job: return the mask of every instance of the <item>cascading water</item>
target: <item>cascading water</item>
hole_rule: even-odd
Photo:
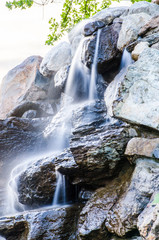
[[[96,84],[97,78],[97,68],[98,54],[99,42],[101,30],[100,28],[97,32],[97,37],[95,50],[93,62],[91,70],[91,77],[89,89],[89,100],[94,100],[97,96]]]
[[[54,132],[53,136],[50,141],[50,149],[52,149],[52,152],[59,152],[63,151],[65,147],[68,147],[69,141],[68,141],[71,130],[71,126],[70,122],[72,115],[73,108],[78,107],[77,101],[78,102],[81,100],[94,100],[97,96],[96,86],[97,74],[97,61],[99,42],[100,34],[101,30],[98,30],[97,34],[95,52],[92,66],[91,71],[81,62],[81,56],[83,43],[85,39],[82,39],[72,61],[66,86],[64,95],[71,97],[76,104],[69,104],[65,100],[63,106],[53,119],[51,124],[45,129],[44,134],[46,138],[49,136],[50,132]],[[69,195],[66,190],[67,188],[74,192],[73,196],[77,195],[77,189],[71,186],[67,187],[66,177],[57,171],[57,183],[55,192],[53,200],[53,205],[56,206],[60,204],[66,204],[71,201],[71,197]],[[21,166],[17,166],[13,171],[9,183],[10,194],[11,192],[13,197],[9,196],[10,201],[11,199],[14,200],[10,202],[8,212],[22,211],[26,208],[18,202],[16,185],[17,183],[19,174],[23,171],[28,167],[28,161]],[[48,154],[47,152],[45,156]],[[60,119],[60,121],[57,120]]]
[[[133,63],[133,61],[131,57],[131,55],[125,48],[122,55],[122,57],[119,72],[116,76],[114,80],[110,83],[106,90],[105,94],[105,98],[108,114],[111,116],[113,116],[112,107],[111,108],[113,102],[116,97],[118,91],[118,87],[119,87],[127,71],[128,66]]]
[[[56,171],[57,185],[54,195],[53,202],[53,206],[56,206],[60,204],[64,204],[64,206],[67,202],[66,193],[66,178],[64,174],[63,176],[60,172]]]

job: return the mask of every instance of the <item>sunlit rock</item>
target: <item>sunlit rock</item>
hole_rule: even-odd
[[[49,76],[53,74],[55,72],[59,71],[61,67],[63,67],[70,64],[72,59],[71,54],[71,47],[69,43],[67,42],[62,42],[52,48],[47,54],[42,61],[40,67],[40,73],[45,76]]]
[[[141,28],[142,27],[149,21],[151,17],[148,14],[144,13],[139,13],[141,14],[136,14],[129,15],[125,17],[124,17],[120,33],[119,34],[118,42],[117,45],[118,49],[122,51],[124,48],[126,46],[136,40],[137,40],[139,32]]]
[[[159,159],[159,138],[152,139],[142,138],[132,138],[128,143],[125,152],[125,154],[127,157],[131,162],[135,160],[136,158],[141,157],[145,157]]]
[[[31,101],[29,100],[34,101],[44,99],[46,98],[46,94],[44,90],[39,88],[36,84],[35,81],[37,72],[39,68],[42,58],[38,56],[33,56],[28,58],[22,63],[11,70],[8,73],[3,79],[1,84],[0,95],[0,115],[1,119],[6,117],[7,113],[9,112],[21,102],[24,100]]]
[[[159,121],[158,114],[159,116],[158,110],[159,111],[158,105],[159,99],[159,83],[158,79],[159,73],[159,51],[155,49],[147,48],[149,49],[144,50],[137,61],[129,67],[126,75],[121,85],[118,90],[118,95],[114,103],[113,108],[113,112],[114,116],[124,119],[131,122],[143,125],[159,130]]]
[[[136,2],[135,4],[132,4],[128,10],[125,15],[136,14],[142,13],[146,13],[153,17],[153,16],[157,16],[159,12],[159,6],[156,5],[156,4],[145,1],[138,1],[140,2]]]
[[[138,59],[140,55],[143,51],[145,49],[149,46],[148,42],[141,42],[137,44],[132,52],[132,56],[133,60],[136,60],[134,61],[138,60]]]

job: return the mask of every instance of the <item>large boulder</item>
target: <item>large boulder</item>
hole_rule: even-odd
[[[107,230],[104,223],[110,210],[114,205],[125,190],[130,180],[132,174],[133,168],[126,162],[125,161],[125,166],[122,170],[119,177],[115,179],[112,181],[108,181],[106,182],[106,186],[95,191],[91,198],[86,204],[82,210],[80,214],[78,225],[78,236],[80,240],[91,239],[89,240],[104,239],[111,239],[110,235]]]
[[[139,14],[135,14],[129,15],[125,17],[124,17],[120,33],[119,34],[118,42],[117,45],[118,49],[122,51],[127,45],[137,40],[139,32],[141,28],[142,27],[149,21],[151,17],[147,14],[145,13],[141,13]]]
[[[46,89],[43,89],[43,86],[39,85],[38,77],[37,74],[42,58],[39,56],[32,56],[28,58],[25,61],[8,72],[8,73],[3,79],[1,84],[0,95],[0,115],[1,119],[6,117],[7,113],[8,113],[15,107],[23,101],[25,100],[28,101],[34,101],[46,99]],[[48,79],[43,79],[44,83],[46,80],[47,86],[48,84]]]
[[[24,170],[20,174],[18,178],[17,189],[19,202],[27,206],[34,208],[38,206],[50,204],[52,203],[53,197],[55,191],[56,185],[56,174],[54,160],[54,156],[50,156],[52,157],[45,157],[39,160],[32,164]]]
[[[159,192],[155,192],[151,198],[150,201],[145,208],[141,214],[139,215],[138,220],[137,226],[141,236],[144,238],[142,239],[153,240],[157,240],[158,238],[159,219],[159,213],[158,215],[159,209],[159,204],[158,206],[159,200]]]
[[[158,15],[159,11],[159,6],[156,5],[156,4],[145,1],[138,1],[140,2],[136,2],[136,3],[131,5],[129,9],[125,12],[125,15],[136,14],[145,13],[153,17]]]
[[[0,218],[0,235],[4,237],[8,240],[27,240],[25,239],[38,240],[42,239],[45,240],[54,240],[52,239],[61,240],[68,239],[72,240],[76,239],[76,229],[77,221],[80,209],[80,206],[72,206],[72,207],[49,209],[38,210],[16,214],[15,216],[11,216],[5,217]]]
[[[109,231],[119,236],[123,236],[129,232],[137,228],[137,219],[140,214],[144,209],[149,201],[153,193],[158,190],[158,185],[157,183],[159,179],[158,169],[159,171],[159,165],[157,161],[145,158],[141,158],[136,161],[136,166],[132,176],[130,184],[127,189],[119,199],[113,206],[109,212],[108,212],[105,224],[108,230]]]
[[[119,65],[121,56],[121,54],[117,48],[118,34],[121,24],[119,23],[115,23],[111,25],[104,27],[101,31],[99,39],[98,55],[97,60],[97,68],[99,73],[103,73],[110,70],[110,69],[114,68]],[[82,60],[86,65],[87,67],[91,68],[91,64],[92,65],[95,52],[96,43],[97,39],[97,36],[93,36],[89,38],[84,42],[84,43],[82,55]],[[118,28],[116,27],[118,24]]]
[[[129,67],[126,75],[122,83],[119,87],[117,97],[113,104],[113,114],[117,117],[135,123],[143,125],[159,130],[158,115],[159,107],[158,109],[159,93],[159,83],[158,79],[159,73],[159,51],[155,49],[148,48],[144,50],[137,61]]]
[[[113,21],[116,18],[120,17],[127,9],[127,7],[122,7],[118,8],[108,8],[104,9],[93,16],[92,18],[84,20],[79,23],[69,32],[68,37],[71,44],[72,45],[74,45],[74,41],[75,43],[77,38],[79,44],[79,39],[81,39],[82,35],[85,31],[84,29],[87,28],[88,24],[92,26],[92,23],[100,21],[104,23],[106,25],[110,25]],[[95,27],[97,31],[98,27]]]
[[[124,150],[129,139],[133,137],[133,136],[137,136],[137,132],[127,124],[121,121],[111,118],[106,115],[106,109],[105,104],[101,101],[97,101],[96,103],[88,104],[84,104],[79,107],[73,114],[74,117],[73,122],[73,127],[72,134],[70,142],[70,149],[73,155],[75,161],[82,173],[86,183],[92,186],[100,186],[104,184],[105,179],[113,176],[118,173],[119,167],[122,160],[124,156]]]
[[[62,42],[52,48],[47,54],[42,61],[40,67],[40,72],[43,76],[47,76],[48,77],[52,75],[54,73],[60,70],[60,68],[70,64],[72,59],[71,54],[71,47],[69,43],[67,42]]]

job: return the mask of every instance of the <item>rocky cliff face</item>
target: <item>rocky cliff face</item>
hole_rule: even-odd
[[[158,217],[159,189],[159,80],[159,7],[156,3],[138,2],[128,8],[122,7],[105,9],[86,21],[82,22],[69,33],[69,43],[64,42],[52,48],[43,60],[39,57],[31,57],[9,72],[3,80],[0,93],[1,116],[0,129],[0,236],[8,240],[120,240],[155,240],[159,239],[159,221]],[[96,95],[94,99],[89,100],[89,85],[93,78],[94,75]],[[76,64],[74,57],[81,38],[83,44]],[[98,52],[97,59],[94,60],[97,37],[100,28]],[[77,97],[76,92],[72,94],[73,89],[79,90],[84,89],[86,93],[84,99],[82,94]],[[57,178],[57,170],[63,177]],[[77,78],[70,81],[71,74]],[[61,205],[55,206],[59,201]],[[126,58],[121,56],[126,53]],[[68,86],[71,91],[67,92]],[[10,193],[9,198],[5,196]],[[71,73],[76,70],[76,74]],[[63,202],[66,206],[61,206]]]

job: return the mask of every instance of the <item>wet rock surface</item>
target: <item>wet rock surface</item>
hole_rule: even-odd
[[[25,240],[29,239],[36,240],[42,239],[45,240],[50,240],[54,239],[59,240],[67,239],[74,240],[76,239],[76,235],[75,231],[78,217],[80,209],[80,206],[73,206],[68,208],[46,209],[36,211],[26,212],[22,214],[16,215],[12,217],[6,217],[0,218],[0,235],[4,237],[8,240]]]
[[[121,54],[117,48],[118,33],[120,28],[120,23],[118,29],[116,28],[116,24],[112,24],[112,25],[104,27],[101,31],[100,35],[98,55],[97,62],[98,73],[103,73],[119,65]],[[82,61],[90,68],[93,62],[94,53],[95,49],[96,41],[96,36],[92,36],[92,37],[84,42],[84,46],[82,56]]]
[[[101,101],[89,105],[84,105],[75,112],[74,113],[74,126],[71,138],[70,149],[72,153],[76,163],[83,172],[83,176],[88,184],[95,185],[102,185],[102,179],[113,176],[117,170],[123,157],[123,151],[128,141],[132,137],[131,135],[137,134],[135,130],[130,131],[130,126],[122,122],[106,116],[106,108],[104,102]]]
[[[44,144],[44,140],[42,135],[39,131],[48,124],[48,120],[46,119],[43,121],[36,120],[38,121],[13,117],[5,120],[1,120],[0,123],[0,153],[1,151],[0,157],[1,161],[5,162],[5,160],[9,160],[15,158],[19,155],[23,155],[23,154],[31,151],[35,152],[39,149],[41,148],[42,150],[42,145]]]
[[[27,206],[34,207],[51,204],[53,200],[53,196],[55,191],[56,185],[56,176],[54,160],[54,156],[50,157],[47,157],[37,161],[30,166],[19,175],[17,187],[18,195],[19,202]]]
[[[94,240],[98,238],[101,239],[110,239],[110,235],[104,224],[107,218],[107,216],[112,207],[114,206],[119,198],[125,190],[130,181],[131,176],[133,171],[133,167],[129,166],[129,164],[125,163],[125,168],[121,171],[120,176],[112,181],[106,181],[105,183],[105,187],[97,189],[95,192],[82,210],[80,214],[78,226],[78,233],[79,239],[92,239]]]

